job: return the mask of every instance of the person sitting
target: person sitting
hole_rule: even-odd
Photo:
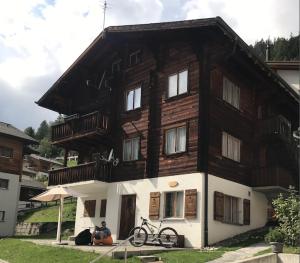
[[[101,227],[95,226],[95,230],[92,234],[92,235],[91,239],[94,245],[112,245],[113,241],[111,235],[110,229],[108,227],[107,229],[106,222],[104,221],[101,222]]]

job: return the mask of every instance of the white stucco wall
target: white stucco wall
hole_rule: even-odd
[[[263,227],[267,221],[267,214],[268,202],[264,194],[253,191],[251,187],[240,184],[227,180],[212,175],[208,175],[208,229],[209,235],[208,239],[209,245],[225,239],[247,231],[261,227]],[[233,196],[241,199],[239,208],[241,221],[242,223],[243,213],[242,199],[250,199],[250,225],[235,225],[224,223],[214,220],[214,191],[222,192],[227,195]]]
[[[77,234],[84,229],[91,226],[95,223],[99,225],[103,218],[99,218],[100,200],[107,197],[106,221],[111,230],[113,239],[117,240],[119,232],[119,228],[121,208],[121,195],[136,194],[136,212],[135,221],[138,226],[141,222],[140,217],[149,218],[149,208],[150,192],[155,192],[160,191],[161,193],[169,191],[183,191],[189,189],[197,189],[197,218],[190,220],[184,218],[180,219],[167,219],[163,226],[169,226],[174,228],[180,234],[186,235],[185,244],[187,246],[201,247],[202,230],[201,223],[202,203],[202,179],[203,177],[201,173],[196,173],[192,174],[188,174],[156,178],[149,179],[135,180],[109,184],[107,188],[107,194],[103,191],[96,194],[90,194],[88,198],[78,198],[75,230],[75,234]],[[83,218],[84,207],[83,209],[84,200],[97,200],[96,207],[96,218]],[[164,200],[163,195],[161,195],[160,212],[161,219],[163,219],[163,204]],[[177,181],[178,185],[175,187],[169,187],[169,181]],[[150,222],[158,226],[159,224],[159,220]]]
[[[5,211],[5,218],[4,222],[0,221],[0,236],[10,236],[14,234],[17,215],[18,204],[20,189],[19,176],[14,174],[11,174],[0,172],[0,178],[3,179],[8,179],[9,181],[8,189],[0,189],[0,211]]]

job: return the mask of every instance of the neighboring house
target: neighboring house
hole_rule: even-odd
[[[267,64],[279,75],[293,88],[300,94],[300,61],[268,61]]]
[[[23,174],[22,177],[20,189],[20,194],[19,198],[18,211],[22,211],[30,209],[39,207],[41,206],[41,202],[32,201],[31,198],[45,191],[46,191],[46,187],[43,183],[36,180],[29,176]]]
[[[17,213],[20,190],[20,186],[22,171],[23,155],[26,150],[26,146],[30,144],[37,144],[37,141],[32,138],[13,126],[4,122],[0,122],[0,236],[10,236],[14,234],[15,225],[17,217]]]
[[[23,167],[26,169],[28,169],[36,172],[36,176],[39,177],[40,174],[47,175],[49,170],[51,170],[63,167],[63,164],[60,162],[56,161],[56,160],[43,157],[36,154],[25,155],[24,160]]]
[[[254,54],[251,50],[220,17],[207,19],[139,25],[107,27],[72,65],[53,85],[37,103],[41,106],[69,116],[64,122],[52,127],[52,143],[66,149],[65,160],[69,150],[78,151],[78,166],[49,171],[49,186],[66,185],[88,197],[78,198],[76,217],[75,234],[88,227],[100,224],[101,220],[106,220],[114,239],[124,239],[128,236],[130,229],[141,222],[140,216],[148,218],[157,226],[160,219],[165,219],[165,224],[175,228],[179,234],[185,235],[185,246],[201,247],[265,225],[271,198],[280,191],[286,191],[289,185],[297,185],[297,159],[290,132],[299,126],[298,95],[289,85]],[[110,159],[119,158],[119,164],[100,160],[99,155],[106,157],[112,148],[114,157]]]

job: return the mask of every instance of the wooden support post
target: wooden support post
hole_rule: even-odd
[[[63,163],[64,167],[67,167],[67,161],[69,149],[66,148],[65,150],[64,157],[64,165]]]

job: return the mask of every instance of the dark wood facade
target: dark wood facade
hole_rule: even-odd
[[[254,57],[251,52],[242,48],[243,42],[239,44],[231,39],[217,27],[186,27],[174,29],[174,24],[158,26],[159,29],[165,26],[164,31],[139,30],[136,28],[118,27],[108,30],[104,40],[98,40],[102,49],[96,49],[93,45],[64,75],[65,82],[60,85],[60,81],[39,101],[39,105],[68,114],[75,114],[79,117],[96,111],[107,117],[109,125],[101,128],[94,127],[98,132],[97,137],[82,133],[76,137],[69,128],[63,139],[68,142],[66,149],[79,151],[80,160],[91,161],[94,153],[108,151],[113,148],[115,156],[121,160],[118,166],[111,168],[110,181],[119,181],[189,173],[200,171],[251,186],[273,185],[274,173],[280,173],[279,178],[283,177],[293,184],[297,184],[297,154],[292,145],[291,131],[298,127],[297,98],[279,84],[280,80],[269,72],[258,58]],[[170,155],[165,154],[165,130],[185,125],[187,131],[186,152]],[[183,70],[188,70],[188,92],[172,98],[167,97],[168,76]],[[222,156],[222,134],[224,130],[241,141],[240,163]],[[223,75],[240,88],[240,108],[236,109],[222,99]],[[122,160],[124,139],[138,137],[140,141],[139,158],[135,161],[126,162]],[[137,86],[141,86],[141,107],[131,111],[125,111],[125,93]],[[140,55],[137,65],[130,65],[129,60],[130,54],[138,50]],[[275,119],[287,120],[289,131],[279,134],[281,122]],[[112,64],[116,61],[120,61],[120,71],[112,73]],[[285,179],[277,179],[276,184],[283,186]],[[277,167],[283,167],[288,176],[283,175]],[[261,175],[268,179],[262,181],[258,180]],[[66,122],[59,127],[69,127]],[[276,121],[267,122],[268,118]]]

